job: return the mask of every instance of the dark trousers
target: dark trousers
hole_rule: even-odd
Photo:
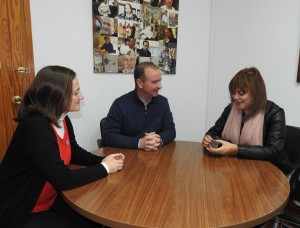
[[[101,225],[89,220],[77,213],[68,206],[61,197],[62,196],[58,195],[55,202],[49,210],[37,213],[33,213],[27,221],[23,228],[67,228],[92,228],[101,227]]]

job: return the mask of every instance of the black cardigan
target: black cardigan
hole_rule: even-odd
[[[107,172],[103,166],[99,164],[104,158],[92,154],[79,147],[76,141],[72,125],[68,116],[65,117],[70,140],[71,148],[71,163],[89,166],[90,167],[73,170],[68,168],[61,159],[56,136],[47,119],[38,114],[27,116],[19,123],[13,136],[4,158],[0,166],[0,227],[18,227],[25,223],[31,212],[39,196],[46,181],[49,181],[57,191],[61,191],[78,187],[107,176]]]
[[[285,120],[285,115],[284,110],[277,105],[271,101],[267,101],[264,119],[263,136],[263,146],[238,145],[238,151],[237,155],[239,158],[243,158],[261,160],[271,161],[277,166],[285,173],[289,172],[290,168],[290,162],[284,150],[284,146],[286,133]],[[231,109],[231,104],[229,104],[224,110],[222,114],[213,127],[210,128],[206,135],[210,135],[214,138],[220,138]]]

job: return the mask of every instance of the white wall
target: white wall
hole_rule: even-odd
[[[163,87],[161,94],[168,97],[175,121],[177,132],[177,140],[200,141],[203,135],[219,116],[225,105],[229,100],[227,86],[232,76],[239,70],[247,66],[255,66],[260,69],[266,82],[269,98],[286,109],[287,123],[300,126],[300,120],[298,116],[300,111],[298,99],[300,94],[300,85],[296,83],[296,73],[300,41],[300,0],[197,0],[185,0],[180,2],[178,45],[177,74],[163,76]],[[81,0],[54,0],[50,1],[36,0],[30,0],[31,12],[35,66],[36,72],[44,66],[54,64],[62,65],[72,68],[77,72],[82,90],[85,96],[81,111],[70,115],[75,129],[77,140],[84,148],[91,150],[97,148],[96,139],[100,137],[99,128],[99,120],[106,115],[110,106],[114,99],[134,88],[133,76],[121,74],[94,74],[92,58],[92,16],[91,1]]]
[[[81,88],[85,96],[82,106],[81,111],[70,115],[75,129],[77,140],[84,148],[91,150],[97,148],[96,139],[100,137],[99,128],[99,121],[102,117],[106,116],[110,106],[114,99],[134,88],[133,75],[117,74],[94,74],[92,56],[92,2],[85,0],[53,0],[49,1],[39,0],[30,0],[35,66],[36,72],[46,65],[57,64],[73,68],[78,75]],[[168,98],[172,110],[177,131],[177,139],[199,141],[205,131],[205,112],[206,84],[208,57],[209,24],[210,16],[210,0],[198,1],[187,0],[180,7],[178,42],[177,74],[163,76],[163,88],[160,93]]]
[[[228,88],[229,80],[241,69],[247,67],[256,66],[260,71],[265,80],[267,91],[268,99],[273,101],[285,109],[287,124],[300,126],[300,120],[299,116],[300,112],[300,84],[296,82],[297,69],[300,46],[300,0],[225,0],[214,0],[212,6],[213,30],[211,35],[212,39],[210,69],[211,69],[210,86],[208,97],[209,102],[207,122],[208,126],[212,125],[222,112],[226,104],[230,103]]]

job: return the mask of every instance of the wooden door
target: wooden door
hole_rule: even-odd
[[[5,153],[14,131],[16,127],[16,123],[13,120],[16,116],[20,100],[34,77],[33,49],[32,42],[30,12],[29,0],[0,0],[0,161],[1,161]]]

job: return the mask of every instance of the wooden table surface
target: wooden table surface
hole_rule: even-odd
[[[123,170],[100,180],[79,188],[63,192],[62,194],[67,203],[75,210],[84,216],[99,223],[112,227],[242,227],[252,227],[268,220],[277,215],[286,204],[290,190],[288,181],[284,174],[269,162],[241,159],[234,157],[213,156],[203,151],[201,144],[197,142],[175,141],[161,148],[156,152],[146,152],[142,150],[136,150],[109,148],[100,149],[98,153],[106,155],[117,152],[121,152],[126,156]]]

